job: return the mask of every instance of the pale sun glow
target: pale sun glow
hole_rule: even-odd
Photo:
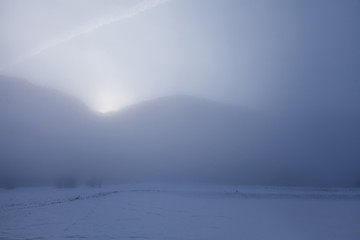
[[[126,97],[125,95],[121,95],[114,93],[110,91],[104,91],[100,93],[99,93],[95,99],[94,106],[93,104],[93,109],[101,113],[105,113],[118,110],[130,104],[130,98]]]

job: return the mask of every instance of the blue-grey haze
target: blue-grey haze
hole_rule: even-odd
[[[19,179],[23,182],[45,182],[57,175],[70,174],[89,175],[93,174],[106,175],[115,180],[162,180],[224,182],[248,184],[271,184],[355,186],[360,180],[360,4],[358,0],[319,0],[315,1],[277,0],[170,0],[166,1],[68,0],[0,0],[0,131],[0,169],[2,176]],[[117,109],[121,111],[102,115],[96,111],[104,112]],[[26,79],[29,83],[16,78]]]

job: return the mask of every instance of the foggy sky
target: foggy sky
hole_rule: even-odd
[[[310,105],[331,106],[340,110],[349,105],[359,103],[360,77],[360,2],[355,0],[340,1],[332,0],[305,1],[273,0],[229,0],[225,1],[215,0],[124,1],[104,0],[31,0],[0,0],[0,65],[3,70],[1,74],[26,78],[33,83],[48,86],[65,92],[83,100],[94,110],[103,111],[112,110],[147,99],[178,93],[184,93],[255,108],[281,107],[289,102],[300,109],[308,109]],[[130,16],[108,24],[100,25],[122,16]],[[92,31],[77,35],[87,29]],[[30,55],[22,61],[17,60]],[[151,6],[143,11],[144,6]],[[35,52],[50,46],[43,51]]]
[[[75,0],[0,0],[0,126],[2,134],[0,138],[0,170],[14,178],[31,179],[35,176],[51,178],[69,172],[102,172],[110,177],[161,179],[175,178],[193,180],[255,184],[330,186],[353,186],[358,183],[360,132],[360,1],[350,0],[345,1],[235,0],[149,0],[145,1]],[[120,112],[103,115],[90,111],[77,99],[83,100],[92,110],[103,112],[122,108],[135,103],[139,103]],[[32,85],[15,77],[27,79]]]

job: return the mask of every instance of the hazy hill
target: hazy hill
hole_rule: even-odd
[[[114,157],[119,158],[123,161],[115,161],[123,164],[122,169],[132,169],[128,172],[139,171],[141,177],[170,178],[186,180],[204,179],[215,179],[219,181],[229,180],[228,171],[232,171],[239,162],[249,162],[249,153],[258,137],[258,132],[254,129],[258,118],[255,113],[247,109],[236,106],[221,103],[186,95],[180,95],[159,98],[131,106],[119,112],[111,113],[105,117],[107,131],[109,132],[108,146],[118,142],[117,148],[122,152]]]
[[[88,144],[92,143],[93,134],[90,130],[93,128],[96,115],[87,109],[87,108],[81,101],[57,91],[43,87],[35,86],[24,80],[5,77],[0,77],[0,133],[1,131],[0,143],[1,175],[13,175],[36,181],[37,177],[41,178],[46,176],[50,177],[67,168],[75,167],[74,159],[83,158],[84,152]]]
[[[348,113],[333,115],[331,111],[314,111],[308,115],[290,108],[286,111],[256,111],[237,106],[186,95],[164,97],[136,104],[119,111],[103,115],[92,112],[80,101],[72,97],[50,89],[33,85],[23,80],[0,77],[0,176],[15,178],[27,183],[52,179],[59,175],[70,174],[82,176],[101,175],[113,180],[122,181],[160,180],[189,181],[201,181],[219,183],[287,185],[308,185],[349,186],[360,180],[358,174],[360,170],[359,126],[358,115]]]

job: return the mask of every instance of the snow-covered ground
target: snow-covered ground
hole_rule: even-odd
[[[168,239],[238,239],[311,240],[336,240],[360,240],[360,189],[295,188],[279,187],[251,187],[219,186],[142,184],[140,185],[129,185],[107,186],[100,188],[90,188],[82,187],[71,189],[59,189],[47,187],[37,188],[22,188],[11,190],[0,190],[0,240],[31,239]]]

